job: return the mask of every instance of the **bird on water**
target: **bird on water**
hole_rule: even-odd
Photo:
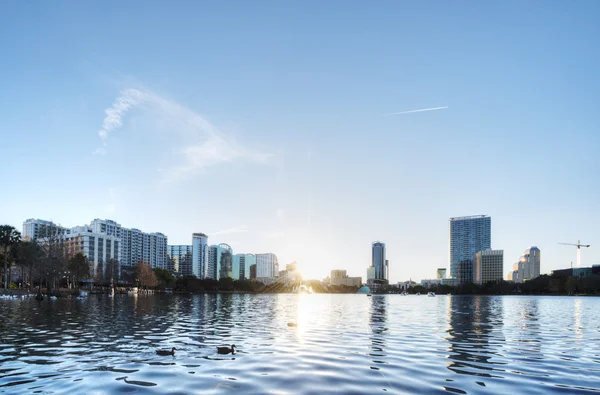
[[[170,350],[156,350],[156,354],[164,356],[171,355],[175,356],[174,355],[176,349],[175,347],[171,347],[173,348],[169,351]]]
[[[232,344],[231,347],[217,347],[217,350],[218,354],[227,354],[232,353],[230,354],[235,354],[235,350],[236,346]]]

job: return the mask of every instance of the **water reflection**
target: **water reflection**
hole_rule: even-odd
[[[494,365],[502,365],[492,360],[493,356],[499,355],[501,345],[504,340],[501,334],[503,322],[503,310],[502,299],[479,296],[473,297],[450,297],[448,305],[449,326],[447,339],[450,345],[449,352],[450,363],[447,368],[455,373],[489,378],[494,377],[501,377],[502,368]]]
[[[371,393],[382,392],[410,394],[469,393],[571,393],[600,392],[600,354],[595,346],[600,340],[600,298],[450,296],[428,297],[389,295],[223,295],[122,296],[36,302],[32,300],[0,301],[0,393],[64,392],[108,394],[124,392],[193,394],[198,392],[259,394],[268,393]],[[234,343],[240,350],[235,356],[217,355],[215,347]],[[156,356],[155,349],[178,347],[175,356]]]
[[[370,303],[370,320],[371,334],[370,338],[371,342],[371,350],[369,354],[370,356],[374,357],[373,363],[378,364],[385,363],[380,360],[386,356],[385,350],[386,344],[386,334],[388,330],[386,326],[387,316],[387,298],[382,296],[372,296]],[[372,366],[371,369],[380,369],[376,366]]]

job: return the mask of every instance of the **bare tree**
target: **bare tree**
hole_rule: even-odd
[[[150,266],[146,262],[140,261],[136,267],[136,272],[137,280],[141,286],[146,288],[151,287],[155,287],[158,283],[155,273],[152,270]]]
[[[57,230],[52,229],[47,232],[46,237],[39,239],[42,258],[39,266],[40,280],[40,289],[42,278],[46,277],[47,291],[48,295],[52,294],[52,289],[57,287],[57,280],[59,279],[65,274],[68,260],[68,253],[62,233]]]
[[[15,246],[20,242],[21,238],[21,234],[13,227],[9,225],[2,225],[0,228],[0,245],[3,249],[4,261],[4,289],[8,289],[8,264],[9,256],[11,252],[11,248]]]
[[[82,278],[89,273],[89,263],[87,258],[82,253],[78,253],[69,259],[68,268],[69,272],[74,276],[75,282],[76,292],[79,292],[79,284]]]

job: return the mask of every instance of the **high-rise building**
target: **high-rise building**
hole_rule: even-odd
[[[235,254],[233,258],[233,279],[236,280],[250,279],[250,266],[256,264],[256,258],[254,254]]]
[[[49,221],[38,219],[27,219],[23,224],[23,231],[22,235],[23,239],[28,240],[35,240],[39,238],[48,237],[52,235],[62,234],[67,232],[67,228],[55,224],[51,221]]]
[[[93,275],[100,275],[105,273],[107,263],[109,259],[114,259],[118,261],[120,266],[119,256],[120,246],[120,238],[113,235],[108,235],[104,233],[94,232],[91,226],[77,226],[67,230],[62,237],[66,241],[76,242],[79,246],[79,251],[88,258],[88,259]]]
[[[256,280],[257,276],[256,275],[257,272],[256,271],[257,264],[255,263],[251,265],[250,266],[250,277],[248,277],[252,280]]]
[[[217,245],[213,245],[209,247],[208,258],[208,273],[207,278],[219,280],[221,277],[221,272],[222,256],[223,252],[227,251],[232,254],[233,253],[231,247],[224,243]],[[232,265],[227,268],[227,272],[232,272]]]
[[[474,254],[473,260],[473,282],[480,285],[490,282],[500,282],[503,278],[503,250],[495,250],[487,249],[489,250],[480,251]]]
[[[437,279],[439,280],[444,279],[446,278],[446,274],[447,270],[446,268],[438,268],[437,271]]]
[[[478,216],[458,217],[450,218],[449,223],[449,247],[450,269],[450,275],[454,278],[458,277],[458,266],[462,261],[471,260],[476,252],[486,250],[491,248],[491,217],[483,215]]]
[[[53,222],[36,219],[28,219],[23,223],[24,234],[33,240],[43,237],[50,231],[55,231],[70,237],[74,237],[80,233],[83,240],[91,241],[90,237],[94,238],[94,242],[101,239],[103,243],[110,239],[110,246],[102,244],[98,246],[103,252],[114,249],[113,239],[116,242],[117,249],[109,256],[119,261],[120,266],[135,266],[138,262],[143,260],[153,268],[167,268],[167,237],[161,233],[145,233],[137,229],[128,229],[111,220],[94,219],[89,225],[79,226],[72,228],[57,226]],[[92,262],[92,255],[85,254]],[[98,253],[94,249],[94,254]],[[92,251],[84,249],[84,251]]]
[[[233,278],[233,256],[231,247],[225,244],[220,244],[223,248],[223,252],[221,253],[220,262],[220,271],[219,278]],[[239,268],[238,270],[238,278],[239,276]],[[223,246],[229,247],[227,248]]]
[[[278,260],[276,255],[272,253],[265,253],[261,254],[256,254],[256,276],[257,280],[267,283],[274,280],[278,276],[279,272],[279,267]]]
[[[457,285],[463,285],[473,283],[473,264],[472,259],[466,259],[458,263],[457,268]]]
[[[191,274],[197,277],[197,278],[204,279],[208,277],[209,271],[208,269],[209,255],[208,236],[203,233],[193,233],[192,238],[192,257]]]
[[[331,270],[330,279],[331,282],[335,281],[334,280],[343,278],[347,277],[346,270]]]
[[[509,281],[513,281],[517,283],[522,283],[540,276],[541,260],[541,252],[538,247],[532,246],[524,252],[517,263],[513,264],[513,269],[509,274]]]
[[[388,279],[389,263],[386,259],[386,248],[384,243],[377,241],[372,243],[372,265],[368,268],[367,273],[367,283],[371,284],[375,283],[386,284],[388,283]]]
[[[192,250],[193,250],[191,245],[168,245],[168,259],[167,270],[180,276],[186,276],[193,275],[192,268],[192,259],[193,255]]]

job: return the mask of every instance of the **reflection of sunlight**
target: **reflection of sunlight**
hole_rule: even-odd
[[[297,309],[296,314],[297,312],[297,326],[296,335],[302,342],[304,338],[308,327],[308,323],[311,313],[311,303],[314,303],[314,298],[312,298],[310,294],[297,294],[298,300]]]
[[[583,335],[583,332],[581,326],[581,319],[582,301],[581,299],[577,299],[575,300],[574,309],[574,323],[575,331],[577,339],[582,339]]]

